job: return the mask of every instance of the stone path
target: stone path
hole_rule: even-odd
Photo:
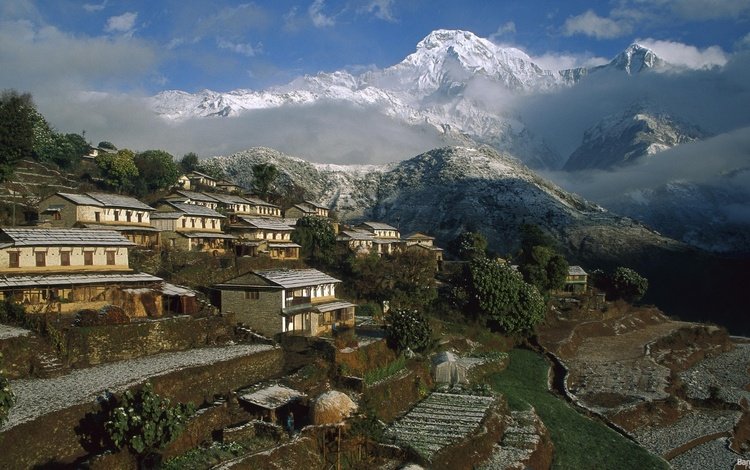
[[[11,381],[11,387],[17,398],[17,402],[10,410],[7,421],[0,429],[2,431],[49,413],[76,405],[94,401],[105,391],[120,392],[149,378],[186,368],[219,362],[272,349],[269,345],[244,345],[204,348],[181,352],[166,353],[76,370],[67,375],[48,379],[24,379]]]

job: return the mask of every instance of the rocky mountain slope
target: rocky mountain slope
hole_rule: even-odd
[[[209,163],[219,167],[240,184],[252,186],[251,165],[258,163],[273,163],[280,171],[279,185],[286,188],[294,186],[303,190],[306,196],[332,207],[343,221],[378,220],[394,224],[404,233],[421,230],[434,235],[444,245],[464,230],[479,230],[486,236],[495,250],[505,254],[517,250],[519,227],[525,223],[537,224],[556,237],[572,255],[584,257],[597,257],[614,260],[629,256],[639,256],[650,248],[682,250],[682,245],[664,237],[629,219],[621,217],[562,189],[538,176],[513,157],[486,146],[481,148],[449,147],[433,150],[401,162],[382,166],[342,166],[310,163],[267,148],[254,148],[230,156],[212,158]]]
[[[582,143],[569,157],[563,168],[567,171],[591,169],[610,169],[635,162],[640,158],[652,156],[662,151],[684,143],[702,139],[708,135],[696,127],[679,121],[666,113],[652,110],[648,106],[636,105],[620,114],[606,117],[584,133]]]

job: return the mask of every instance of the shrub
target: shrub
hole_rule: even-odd
[[[10,387],[9,381],[2,375],[2,370],[0,370],[0,426],[7,420],[7,416],[16,399],[14,394]],[[0,359],[2,359],[2,355],[0,353]]]
[[[177,437],[183,429],[185,422],[195,413],[195,406],[191,403],[171,406],[169,399],[163,398],[154,392],[151,383],[146,383],[141,390],[136,393],[126,391],[119,405],[110,410],[104,424],[104,429],[117,449],[126,447],[138,455],[143,455],[160,449]]]
[[[404,310],[398,309],[392,311],[388,316],[388,324],[386,328],[386,332],[389,343],[393,348],[400,350],[404,350],[408,348],[414,350],[423,350],[429,345],[432,332],[427,318],[420,312],[416,310]]]
[[[635,302],[641,299],[648,289],[648,280],[632,269],[624,267],[618,267],[614,272],[611,279],[612,293],[616,298],[621,298],[629,302]]]

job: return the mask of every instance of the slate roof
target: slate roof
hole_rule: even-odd
[[[248,201],[252,204],[254,205],[267,206],[276,208],[280,207],[276,205],[262,200],[262,199],[256,197],[250,196],[245,196],[244,199]]]
[[[574,266],[569,266],[568,273],[568,275],[577,275],[575,276],[582,275],[587,275],[587,274],[583,269],[582,267],[576,265]]]
[[[276,384],[259,389],[252,392],[241,394],[238,399],[269,410],[274,410],[289,403],[300,399],[305,396],[303,393],[285,386]]]
[[[411,234],[404,238],[406,240],[433,240],[436,238],[431,236],[424,234],[420,232],[416,232]]]
[[[116,231],[112,230],[84,229],[66,229],[12,228],[1,228],[1,237],[6,243],[0,245],[0,247],[14,246],[18,247],[25,246],[134,246],[135,244],[124,237]]]
[[[58,196],[65,198],[78,205],[88,205],[98,207],[108,207],[132,209],[150,211],[154,211],[155,209],[132,197],[108,193],[92,192],[83,194],[63,193],[57,193]]]
[[[374,234],[370,232],[363,230],[342,230],[337,238],[337,239],[342,240],[361,240],[370,241],[374,240]]]
[[[120,274],[90,274],[64,274],[12,276],[0,276],[0,289],[6,288],[39,287],[60,286],[94,284],[105,284],[109,285],[119,283],[159,283],[163,281],[161,278],[144,273]]]
[[[124,225],[102,224],[98,224],[86,223],[82,224],[84,228],[102,230],[115,230],[119,232],[157,232],[159,231],[155,228],[148,225]]]
[[[150,215],[151,220],[160,219],[177,219],[183,215],[183,212],[171,211],[167,212],[157,211]]]
[[[267,280],[284,288],[293,288],[311,286],[323,284],[340,283],[341,281],[315,269],[277,269],[273,270],[268,270],[256,271],[255,274]]]
[[[219,213],[214,210],[207,207],[198,205],[175,202],[168,202],[168,204],[176,209],[186,215],[195,216],[209,217],[220,218],[224,218],[226,217]]]
[[[377,222],[364,222],[360,225],[368,227],[374,230],[388,230],[399,231],[396,228],[389,225],[385,223]]]
[[[239,217],[242,221],[256,228],[264,230],[289,231],[293,231],[294,228],[283,222],[277,219],[273,219],[252,217]]]
[[[177,232],[181,235],[187,238],[199,238],[222,239],[235,239],[236,237],[232,235],[227,234],[220,232]]]
[[[242,197],[237,195],[225,194],[220,194],[216,193],[211,195],[213,199],[224,204],[251,204],[249,201]]]
[[[216,198],[211,195],[205,193],[186,190],[176,190],[174,193],[194,201],[209,202],[215,203],[220,202]]]

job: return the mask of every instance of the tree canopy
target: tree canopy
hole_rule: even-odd
[[[486,238],[482,233],[468,231],[460,234],[449,244],[450,251],[462,260],[469,260],[478,257],[484,257],[487,253],[488,243]]]
[[[401,351],[408,348],[417,351],[425,349],[430,343],[432,333],[428,319],[419,310],[397,309],[391,311],[387,317],[386,333],[389,344],[395,349]]]
[[[31,95],[27,93],[21,94],[14,90],[4,90],[0,95],[0,182],[5,181],[11,176],[16,164],[20,159],[32,157],[34,148],[34,116],[36,112]]]
[[[96,161],[101,171],[107,186],[119,192],[130,191],[134,188],[136,178],[140,175],[134,160],[135,156],[131,150],[126,149],[122,149],[115,153],[110,153],[99,156]]]
[[[143,195],[162,189],[166,189],[174,185],[179,177],[180,173],[172,155],[162,150],[148,150],[137,154],[134,158],[134,162],[138,170],[139,177],[135,186],[136,186],[136,194]]]
[[[637,302],[644,296],[648,288],[648,280],[632,269],[625,267],[617,267],[611,277],[612,295],[617,298],[621,298],[629,302]]]
[[[311,262],[326,265],[330,264],[334,261],[336,242],[336,236],[332,226],[326,218],[315,216],[305,216],[297,220],[296,228],[292,234],[292,240],[301,246],[302,256],[308,258]]]
[[[278,175],[278,170],[274,165],[262,163],[260,164],[256,164],[252,166],[254,189],[261,197],[266,198],[270,191],[272,186]]]
[[[179,166],[182,172],[187,173],[197,170],[199,166],[199,159],[197,155],[193,152],[189,152],[183,156],[183,157],[180,161]]]
[[[476,258],[469,263],[466,284],[467,295],[469,302],[468,307],[478,313],[480,319],[495,325],[505,332],[511,334],[525,334],[531,332],[536,325],[545,317],[546,307],[543,297],[535,287],[525,282],[520,274],[509,265],[485,258]]]

